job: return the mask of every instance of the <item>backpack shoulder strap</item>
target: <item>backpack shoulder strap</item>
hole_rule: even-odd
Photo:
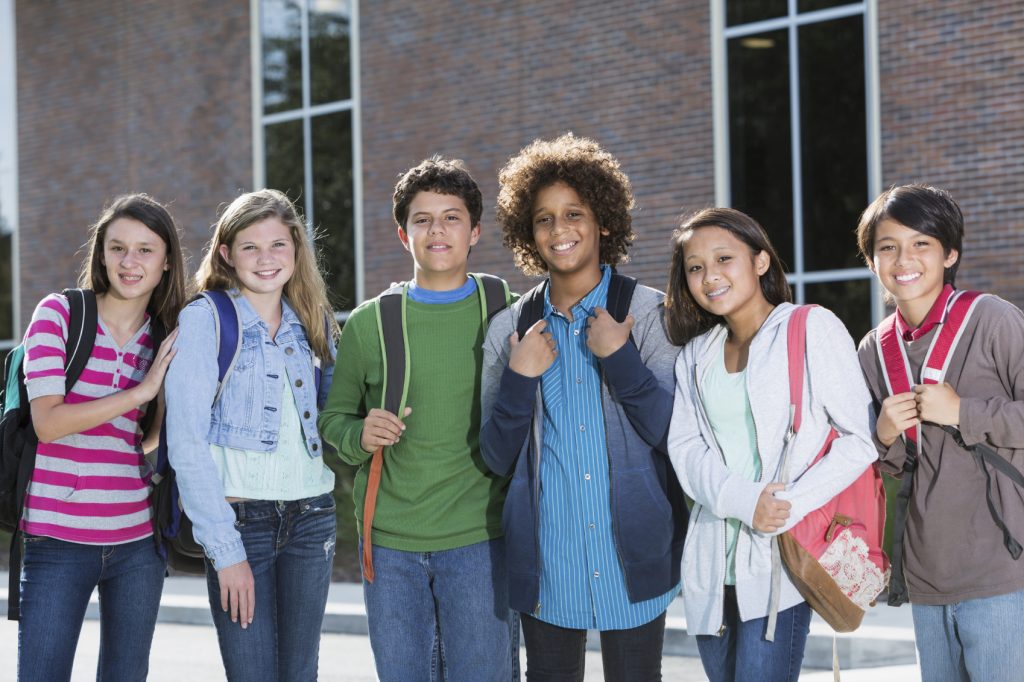
[[[481,295],[482,316],[486,324],[499,312],[507,307],[511,300],[511,294],[507,282],[499,277],[487,274],[470,273],[476,282]]]
[[[62,293],[69,302],[70,316],[67,345],[67,356],[65,370],[66,381],[65,386],[66,393],[70,391],[81,375],[88,361],[95,343],[96,331],[98,323],[98,314],[95,295],[91,289],[64,289]]]
[[[520,313],[517,324],[517,332],[521,340],[529,329],[529,328],[543,317],[544,302],[545,290],[548,285],[547,279],[535,287],[526,293],[519,302],[520,308]]]
[[[397,292],[394,287],[377,298],[375,305],[384,376],[381,408],[399,416],[406,401],[409,382],[409,351],[408,340],[405,333],[407,295],[408,285],[404,284]]]
[[[241,345],[241,320],[236,306],[227,292],[220,290],[210,290],[199,293],[193,300],[204,298],[210,303],[214,313],[215,328],[218,345],[218,385],[214,400],[215,404],[220,398],[228,379],[240,353]]]
[[[617,322],[622,323],[628,315],[634,291],[638,283],[637,279],[632,277],[613,272],[610,278],[607,294],[607,309],[609,313]]]
[[[807,318],[813,305],[802,305],[795,308],[789,319],[787,327],[787,353],[789,377],[790,409],[790,422],[791,434],[795,435],[799,430],[801,423],[804,376],[806,357],[806,330]]]

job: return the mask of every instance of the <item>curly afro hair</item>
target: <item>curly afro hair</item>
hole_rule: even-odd
[[[635,206],[629,178],[620,170],[618,161],[591,139],[579,137],[570,132],[552,140],[535,140],[508,161],[499,174],[499,192],[497,202],[497,218],[502,227],[504,246],[512,251],[516,266],[527,276],[542,275],[548,270],[534,243],[532,213],[537,193],[556,182],[563,182],[574,190],[594,213],[598,225],[609,233],[600,239],[600,263],[615,266],[628,260],[629,245],[635,238],[630,211]]]

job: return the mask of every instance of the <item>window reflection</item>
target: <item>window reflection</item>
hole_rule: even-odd
[[[301,40],[301,4],[296,0],[263,0],[261,7],[263,83],[263,100],[265,113],[272,113],[302,107]]]
[[[350,98],[349,17],[349,3],[345,0],[311,0],[309,10],[309,32],[310,38],[309,49],[311,101],[313,105]]]
[[[266,186],[283,191],[294,202],[301,208],[304,202],[303,128],[301,119],[272,125],[265,127]]]
[[[726,0],[726,25],[731,26],[784,16],[787,14],[787,0]]]
[[[868,202],[863,17],[856,16],[837,20],[806,25],[799,28],[801,127],[802,156],[804,265],[807,271],[848,268],[861,266],[853,233],[859,215]]]
[[[873,328],[870,303],[873,278],[809,284],[805,284],[805,299],[807,303],[816,303],[831,310],[844,322],[856,345]]]
[[[792,179],[788,50],[788,36],[786,30],[781,30],[728,40],[728,89],[731,196],[732,206],[751,215],[765,227],[785,265],[791,268],[794,262],[793,249]]]
[[[352,153],[351,144],[351,112],[346,111],[312,118],[314,220],[321,236],[318,242],[321,253],[327,284],[332,296],[332,304],[338,309],[351,309],[355,302]]]

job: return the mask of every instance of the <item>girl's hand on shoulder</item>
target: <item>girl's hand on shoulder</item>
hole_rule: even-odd
[[[770,483],[761,491],[754,513],[752,527],[757,531],[764,533],[773,533],[783,527],[790,514],[791,502],[773,497],[774,493],[785,489],[785,485],[778,483]]]
[[[157,350],[152,365],[143,380],[136,388],[141,398],[140,403],[148,402],[157,396],[161,388],[169,365],[176,352],[173,346],[179,330],[175,329],[166,337]]]
[[[599,358],[605,358],[619,350],[628,340],[632,329],[635,323],[633,316],[629,314],[622,323],[618,323],[604,308],[594,307],[593,316],[587,320],[587,346],[594,355]]]
[[[513,332],[509,338],[510,347],[509,360],[509,368],[516,373],[526,377],[533,378],[540,376],[553,364],[557,356],[556,343],[552,337],[550,331],[546,331],[547,322],[539,319],[526,333],[522,339],[518,338],[518,333]]]
[[[920,423],[917,398],[914,392],[904,392],[889,396],[882,403],[876,426],[876,434],[880,442],[887,447],[891,446],[900,436],[904,431],[915,426]]]

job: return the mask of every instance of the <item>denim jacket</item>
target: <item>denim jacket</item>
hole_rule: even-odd
[[[333,357],[324,363],[319,395],[315,389],[314,360],[304,328],[286,300],[282,299],[282,320],[275,339],[271,339],[267,325],[237,290],[230,291],[240,317],[241,350],[219,400],[214,404],[217,382],[217,341],[214,312],[206,299],[196,300],[184,308],[178,318],[179,335],[175,343],[176,352],[165,378],[169,461],[175,471],[183,505],[192,522],[194,535],[218,570],[246,559],[239,534],[234,526],[235,516],[225,499],[224,490],[209,449],[210,444],[255,451],[274,451],[278,442],[282,396],[279,389],[281,373],[286,372],[299,415],[309,457],[321,457],[323,445],[316,424],[318,408],[326,398],[333,373]]]

